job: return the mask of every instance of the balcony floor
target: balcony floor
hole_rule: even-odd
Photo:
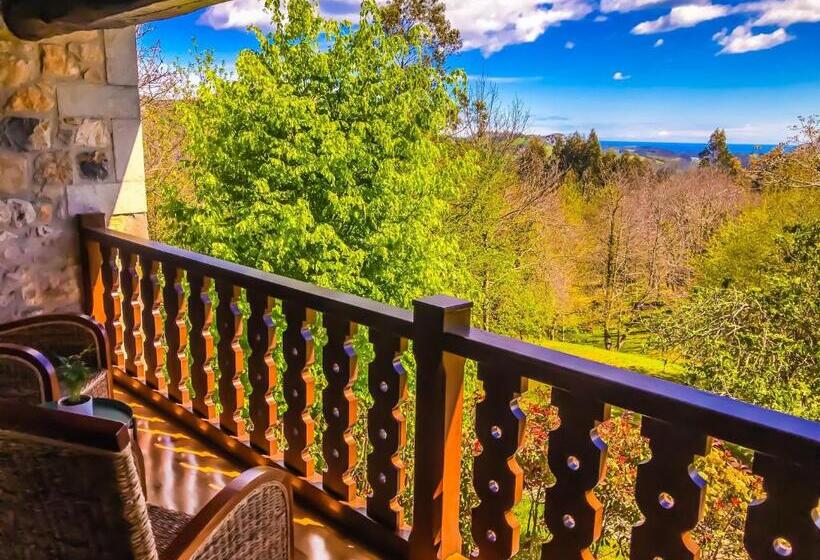
[[[162,507],[192,514],[197,513],[213,496],[241,472],[242,468],[195,437],[191,432],[148,404],[120,388],[115,387],[115,398],[131,405],[138,423],[138,437],[140,447],[144,456],[149,502]],[[320,517],[302,508],[297,503],[294,513],[294,531],[296,559],[368,560],[381,558],[362,545],[346,537]]]

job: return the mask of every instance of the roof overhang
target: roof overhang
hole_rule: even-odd
[[[28,40],[38,40],[75,31],[123,27],[182,15],[203,7],[219,3],[225,0],[0,0],[6,26],[18,37]]]

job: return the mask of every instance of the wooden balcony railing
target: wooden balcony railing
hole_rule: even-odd
[[[479,558],[509,558],[518,551],[518,528],[512,511],[522,495],[522,474],[514,459],[523,439],[525,417],[514,403],[530,379],[549,385],[562,424],[551,434],[547,460],[558,482],[548,492],[545,521],[553,538],[542,548],[542,559],[593,559],[589,546],[600,536],[602,511],[592,492],[602,479],[606,447],[593,433],[613,405],[642,415],[642,435],[649,439],[652,458],[639,467],[634,494],[645,520],[632,530],[632,560],[698,559],[697,547],[688,535],[701,518],[705,484],[690,472],[695,457],[707,454],[713,436],[754,450],[753,472],[763,478],[766,498],[748,508],[744,545],[752,560],[789,558],[807,560],[820,559],[820,424],[661,380],[581,359],[470,327],[470,303],[442,296],[419,299],[411,312],[105,229],[100,216],[84,216],[81,221],[87,310],[106,326],[116,363],[118,380],[156,403],[247,464],[275,464],[297,475],[295,491],[299,497],[391,558],[440,559],[460,553],[459,510],[463,382],[465,359],[476,360],[485,395],[476,410],[476,432],[482,451],[474,460],[473,483],[481,503],[472,510],[472,534]],[[398,499],[404,485],[404,468],[400,459],[406,436],[400,408],[406,396],[406,378],[400,362],[412,339],[416,368],[415,470],[412,527],[406,527]],[[316,473],[308,449],[314,441],[314,427],[309,410],[314,401],[312,327],[319,312],[328,337],[321,364],[327,383],[322,395],[324,472]],[[367,325],[375,356],[367,371],[372,406],[361,412],[351,389],[358,372],[352,340],[358,325]],[[366,460],[371,495],[359,498],[351,474],[358,450],[350,432],[359,413],[366,414],[371,451]],[[276,334],[270,314],[278,299],[288,327]],[[272,392],[280,382],[288,411],[279,419]],[[271,353],[279,337],[287,366],[278,373]],[[288,446],[279,450],[272,430],[282,426]],[[247,404],[241,379],[245,373],[252,388]],[[247,406],[252,428],[248,433],[240,412]],[[215,291],[218,301],[215,311],[210,296]],[[251,309],[246,321],[240,307]]]

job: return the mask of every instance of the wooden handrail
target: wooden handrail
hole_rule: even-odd
[[[222,279],[242,288],[259,290],[284,300],[297,300],[313,310],[343,315],[358,323],[364,324],[408,338],[412,337],[413,317],[410,311],[357,296],[336,291],[271,273],[263,272],[253,268],[122,233],[99,227],[83,228],[85,239],[101,242],[154,260],[169,263],[180,268],[217,279]]]
[[[699,429],[714,436],[751,449],[795,461],[816,469],[820,468],[820,423],[786,414],[670,381],[610,366],[479,329],[472,329],[445,333],[445,350],[476,361],[488,361],[503,364],[505,370],[527,378],[658,419]]]

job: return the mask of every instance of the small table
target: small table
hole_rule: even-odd
[[[139,447],[137,425],[132,408],[125,403],[113,399],[101,397],[92,398],[93,416],[99,418],[120,422],[126,425],[131,432],[131,449],[138,472],[143,490],[143,494],[147,496],[147,490],[145,478],[145,470],[143,456]],[[69,411],[60,407],[56,401],[42,402],[44,408]]]

